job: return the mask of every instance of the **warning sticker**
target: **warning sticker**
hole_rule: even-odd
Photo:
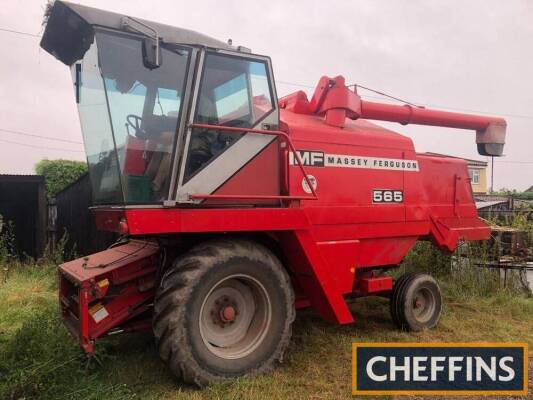
[[[317,179],[312,175],[307,175],[307,177],[313,188],[313,190],[315,190],[316,191],[318,183]],[[309,194],[313,193],[312,192],[312,191],[308,184],[306,179],[304,178],[302,178],[302,187],[305,192]]]
[[[98,323],[100,322],[108,316],[109,316],[109,314],[105,307],[100,303],[99,303],[89,308],[89,313],[97,324]]]
[[[109,280],[106,278],[98,282],[97,281],[97,285],[101,288],[105,288],[103,287],[109,286]]]

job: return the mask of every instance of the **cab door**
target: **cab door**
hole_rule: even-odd
[[[176,198],[177,202],[191,202],[191,195],[210,195],[220,192],[231,180],[243,175],[246,169],[255,171],[239,185],[230,190],[235,195],[244,195],[258,179],[263,181],[263,186],[275,194],[279,194],[279,173],[275,172],[279,165],[279,152],[271,150],[277,145],[276,136],[251,133],[222,132],[215,129],[191,128],[191,123],[217,125],[245,128],[263,128],[277,129],[279,122],[279,116],[276,93],[272,77],[271,63],[268,57],[224,51],[203,51],[200,56],[198,69],[199,73],[194,88],[189,123],[185,138],[180,166]]]

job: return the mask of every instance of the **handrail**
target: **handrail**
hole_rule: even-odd
[[[294,153],[294,157],[313,196],[293,196],[251,195],[230,195],[196,194],[189,195],[191,199],[269,199],[292,200],[317,200],[318,197],[314,188],[310,180],[290,138],[286,133],[278,130],[268,130],[248,128],[232,127],[219,125],[203,124],[194,123],[189,125],[190,128],[208,129],[228,132],[236,134],[239,133],[252,133],[279,136],[283,138],[288,145],[290,150]],[[289,165],[289,156],[287,159],[287,165]],[[287,175],[289,172],[289,168],[287,168]]]

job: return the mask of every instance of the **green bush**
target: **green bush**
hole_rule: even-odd
[[[83,161],[61,160],[40,160],[35,166],[35,171],[40,175],[44,175],[47,191],[49,196],[52,197],[74,182],[87,172],[87,164]]]
[[[436,277],[449,276],[451,269],[451,255],[443,253],[430,242],[428,241],[418,241],[402,262],[402,270],[417,271],[424,272]]]
[[[510,227],[516,228],[525,232],[525,238],[526,244],[529,248],[533,248],[533,222],[529,220],[530,215],[527,213],[517,213],[514,217],[510,223]]]
[[[526,191],[521,193],[516,196],[517,198],[527,200],[533,200],[533,191]]]

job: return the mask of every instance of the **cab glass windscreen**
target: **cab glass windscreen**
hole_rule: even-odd
[[[189,58],[189,50],[179,47],[162,45],[162,64],[159,68],[151,70],[143,66],[141,37],[105,31],[96,31],[96,41],[85,55],[81,63],[81,78],[78,83],[79,108],[95,204],[112,204],[123,203],[147,204],[160,202],[167,199],[173,149],[182,106],[181,102]]]

